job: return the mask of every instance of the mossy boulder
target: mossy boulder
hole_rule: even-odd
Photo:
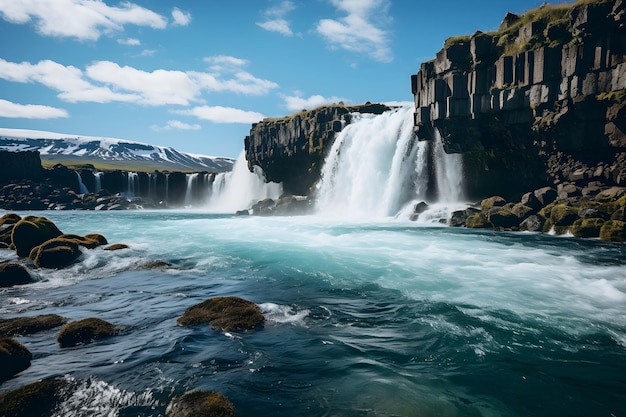
[[[582,218],[577,220],[576,220],[570,229],[571,233],[576,237],[583,238],[592,238],[599,237],[601,227],[606,221],[600,218]]]
[[[125,244],[121,244],[117,243],[118,244],[112,244],[104,248],[104,250],[109,251],[113,251],[127,249],[129,248],[129,246]]]
[[[520,221],[518,217],[508,209],[503,209],[490,213],[489,218],[488,219],[495,228],[502,229],[507,229],[518,228]]]
[[[13,263],[2,263],[0,266],[0,288],[11,287],[15,285],[23,285],[31,283],[35,281],[31,276],[27,269],[23,266],[19,264]]]
[[[550,214],[550,219],[551,223],[555,226],[571,226],[574,222],[580,218],[578,214],[578,208],[568,206],[563,204],[560,204],[553,207]]]
[[[31,363],[32,355],[28,349],[14,339],[9,337],[0,337],[0,383],[9,379],[20,372],[28,368]]]
[[[468,216],[465,223],[467,228],[489,228],[493,226],[482,213],[477,213],[472,215]]]
[[[37,267],[41,268],[58,269],[63,268],[72,264],[80,257],[81,253],[78,243],[74,240],[59,237],[49,240],[33,249],[30,254],[29,257]]]
[[[67,322],[67,319],[61,316],[54,314],[48,314],[32,317],[19,317],[7,319],[0,319],[0,336],[27,335],[50,329],[61,326]]]
[[[503,197],[499,196],[492,196],[481,201],[481,210],[485,212],[495,207],[500,207],[504,206],[507,202]]]
[[[540,216],[536,215],[531,215],[520,223],[519,229],[522,231],[539,232],[543,230],[545,219]]]
[[[57,337],[58,342],[62,348],[75,346],[88,343],[112,336],[118,333],[119,329],[104,320],[96,318],[89,318],[72,322],[65,325],[60,331]]]
[[[79,245],[88,249],[93,249],[100,246],[108,244],[107,239],[103,235],[97,234],[90,234],[83,236],[72,234],[64,234],[58,237],[69,240],[72,240]]]
[[[0,393],[0,415],[4,417],[48,417],[53,415],[63,401],[68,396],[70,389],[70,383],[67,379],[59,377],[49,378],[33,383],[8,392]]]
[[[19,257],[28,257],[33,248],[49,240],[62,235],[62,233],[54,223],[48,219],[44,217],[26,216],[16,223],[12,231],[12,242]]]
[[[602,225],[599,236],[601,240],[607,241],[618,242],[626,242],[626,222],[617,220],[609,220]]]
[[[193,391],[184,394],[172,400],[168,406],[165,413],[167,417],[232,417],[234,414],[234,405],[222,394],[210,391]]]
[[[525,219],[529,216],[536,213],[536,210],[531,207],[525,205],[520,203],[516,203],[511,209],[511,212],[521,221]]]
[[[225,331],[235,331],[240,332],[257,329],[264,325],[264,317],[259,308],[255,303],[238,297],[217,297],[205,301],[188,308],[181,317],[178,318],[177,322],[182,325],[194,325],[206,323],[213,329]]]

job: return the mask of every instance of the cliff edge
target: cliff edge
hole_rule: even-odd
[[[508,197],[519,196],[525,191],[546,185],[568,186],[576,192],[592,183],[609,186],[626,184],[626,3],[622,0],[581,0],[573,4],[557,6],[544,5],[521,16],[507,14],[497,32],[450,38],[434,60],[423,63],[411,80],[415,104],[415,128],[419,140],[441,139],[447,153],[463,153],[464,179],[467,196],[477,198],[498,194]]]
[[[309,195],[313,185],[318,181],[326,152],[330,149],[337,133],[341,131],[343,127],[351,122],[350,112],[380,114],[390,109],[386,105],[369,103],[353,106],[346,106],[340,103],[302,111],[283,118],[267,119],[252,125],[249,136],[245,138],[246,159],[250,168],[255,165],[262,168],[268,181],[281,182],[285,192],[297,195]]]

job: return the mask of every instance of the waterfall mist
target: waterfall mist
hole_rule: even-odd
[[[264,175],[262,171],[259,167],[254,166],[254,172],[249,171],[245,157],[245,152],[242,150],[233,166],[232,171],[216,175],[211,191],[211,196],[207,204],[206,208],[212,212],[231,213],[241,210],[249,209],[255,202],[268,198],[277,199],[282,192],[282,185],[275,183],[266,183]]]

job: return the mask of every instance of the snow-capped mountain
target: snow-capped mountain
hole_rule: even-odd
[[[0,128],[0,149],[14,151],[39,150],[42,161],[71,161],[89,164],[106,163],[112,166],[123,164],[144,167],[148,170],[154,169],[176,171],[215,171],[222,172],[231,170],[234,160],[226,157],[216,157],[180,152],[170,147],[164,147],[118,139],[70,135],[42,131]]]

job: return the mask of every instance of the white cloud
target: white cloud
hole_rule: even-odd
[[[176,129],[181,130],[200,130],[201,126],[197,124],[189,124],[182,122],[178,120],[169,120],[165,126],[151,125],[151,129],[155,131],[164,131]]]
[[[177,8],[172,9],[172,17],[174,21],[174,25],[181,26],[188,26],[191,21],[191,14],[187,12],[185,12]]]
[[[126,39],[118,39],[117,41],[119,44],[131,46],[138,46],[141,44],[140,40],[133,38],[128,38]]]
[[[257,112],[243,110],[229,107],[215,106],[200,106],[187,110],[177,110],[172,112],[177,114],[194,116],[202,120],[207,120],[216,123],[234,123],[249,124],[258,122],[266,117],[262,114]]]
[[[101,0],[1,0],[0,5],[0,14],[4,20],[17,24],[34,23],[39,33],[46,36],[75,38],[82,41],[89,40],[97,40],[102,34],[121,31],[126,24],[150,27],[156,29],[164,29],[167,25],[167,20],[162,16],[148,9],[129,2],[123,2],[117,7],[109,6]]]
[[[9,62],[0,58],[0,78],[11,82],[28,83],[36,82],[59,92],[58,96],[61,100],[69,102],[126,102],[152,106],[171,105],[187,105],[204,101],[201,95],[205,92],[229,92],[245,95],[262,95],[279,86],[275,82],[258,78],[238,67],[247,61],[232,57],[213,57],[213,61],[222,65],[220,71],[206,72],[190,72],[160,69],[152,71],[146,71],[108,61],[95,62],[87,66],[84,71],[73,66],[66,66],[46,59],[35,64],[26,62],[18,63]]]
[[[322,105],[343,102],[348,102],[348,100],[340,98],[335,96],[329,97],[324,97],[320,95],[313,95],[307,98],[303,98],[298,95],[294,96],[287,96],[283,95],[282,97],[285,101],[286,106],[288,110],[293,111],[299,111],[305,109],[312,109],[318,107]]]
[[[292,1],[286,0],[281,2],[278,6],[268,9],[262,13],[264,14],[265,20],[261,22],[257,22],[256,24],[267,31],[276,32],[286,36],[293,36],[293,32],[290,27],[290,22],[284,18],[287,14],[295,9],[295,6]]]
[[[388,11],[390,0],[329,0],[340,11],[347,13],[347,15],[337,20],[329,19],[323,19],[319,21],[316,29],[318,33],[330,43],[332,47],[341,48],[354,53],[364,54],[377,61],[387,63],[393,61],[393,55],[389,45],[389,33],[383,29],[391,20]]]
[[[0,117],[9,118],[43,119],[62,118],[70,117],[67,111],[63,109],[42,105],[37,105],[29,104],[25,105],[11,102],[6,100],[0,99]]]

